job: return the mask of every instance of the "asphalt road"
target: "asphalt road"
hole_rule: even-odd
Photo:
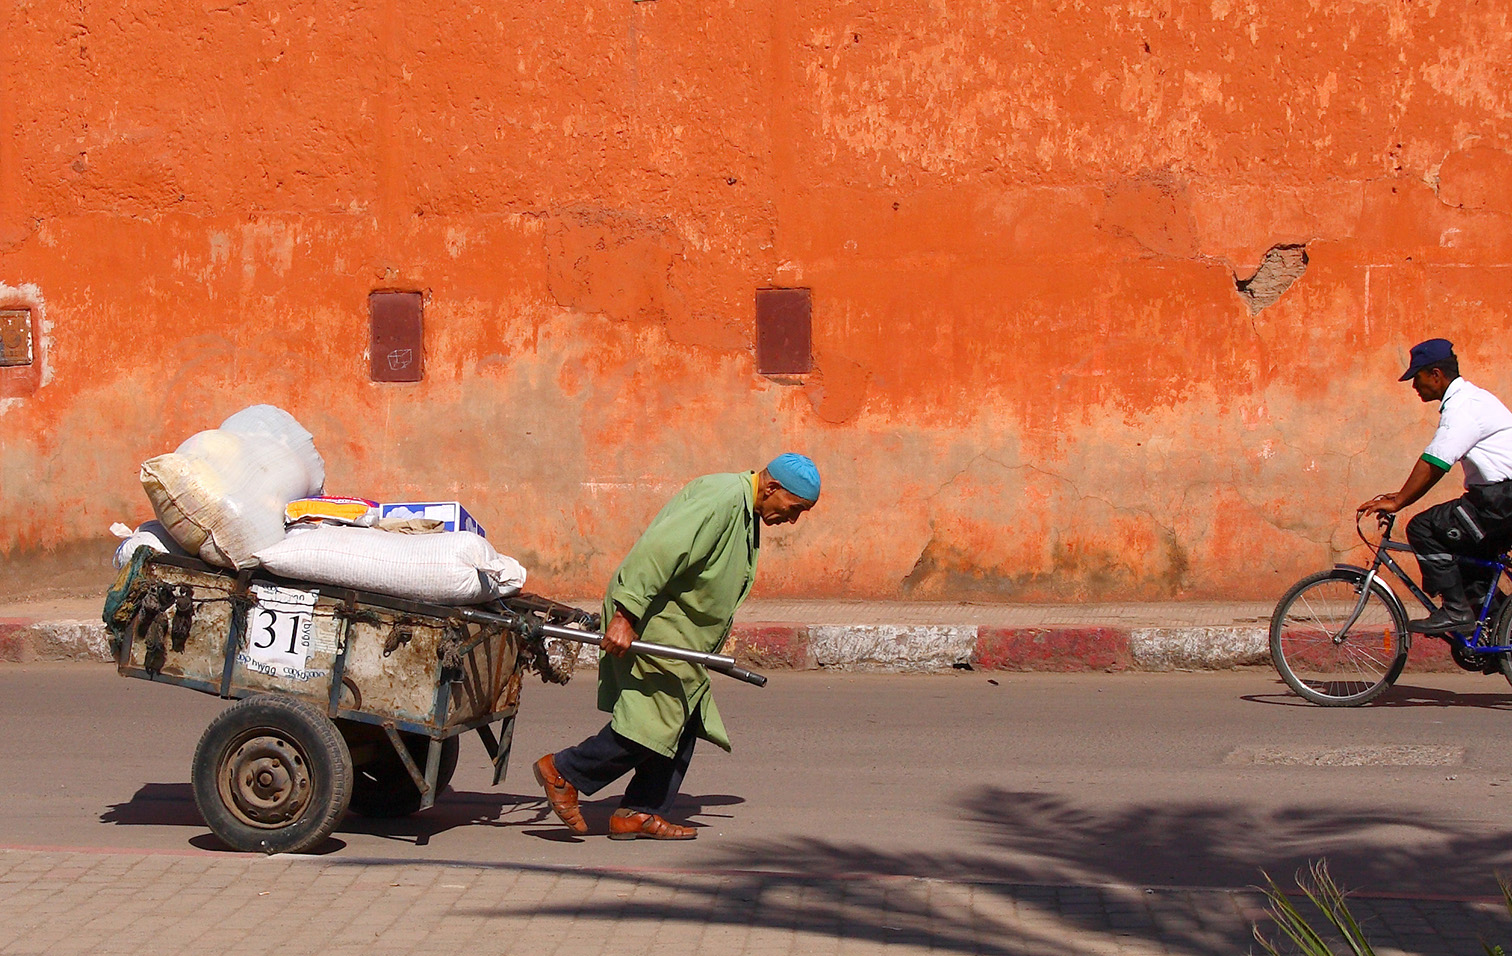
[[[964,673],[920,677],[777,672],[764,690],[717,678],[719,702],[736,741],[733,755],[701,743],[676,814],[703,829],[692,844],[619,843],[572,835],[549,815],[528,770],[536,756],[581,740],[601,726],[589,680],[561,687],[527,684],[510,777],[495,790],[480,742],[468,737],[453,787],[431,811],[400,821],[347,820],[321,852],[345,857],[708,870],[768,869],[823,874],[865,873],[1045,884],[1243,888],[1325,856],[1339,881],[1362,892],[1495,896],[1494,871],[1512,869],[1512,749],[1508,745],[1512,690],[1497,676],[1408,674],[1388,696],[1365,709],[1329,710],[1300,703],[1266,670],[1221,674],[1040,675]],[[8,847],[220,849],[198,817],[190,792],[189,764],[198,736],[224,702],[183,689],[118,678],[107,665],[0,665],[0,844]],[[609,790],[585,804],[590,824],[602,828],[616,801]]]

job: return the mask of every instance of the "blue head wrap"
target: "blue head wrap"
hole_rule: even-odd
[[[766,470],[784,489],[804,500],[815,502],[819,499],[821,485],[820,474],[814,462],[806,456],[794,453],[785,453],[772,460]]]

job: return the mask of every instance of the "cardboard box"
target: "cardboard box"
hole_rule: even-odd
[[[385,503],[381,505],[381,518],[410,518],[421,517],[442,520],[446,531],[469,531],[486,538],[486,534],[484,530],[459,502],[451,501],[447,502],[409,502]]]

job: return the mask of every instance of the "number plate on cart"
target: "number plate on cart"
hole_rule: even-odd
[[[307,669],[310,652],[317,592],[272,586],[253,585],[250,589],[257,602],[249,611],[248,618],[246,649],[238,654],[238,662],[248,669],[267,675],[302,681],[326,676],[326,670],[312,672]]]

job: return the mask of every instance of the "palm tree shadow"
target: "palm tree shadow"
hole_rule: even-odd
[[[1241,953],[1252,950],[1252,923],[1263,916],[1263,899],[1255,888],[1263,870],[1283,879],[1323,856],[1341,885],[1384,897],[1356,902],[1357,913],[1370,921],[1395,905],[1383,895],[1461,893],[1481,898],[1495,891],[1494,869],[1512,864],[1512,830],[1492,831],[1424,816],[1414,809],[1369,811],[1314,806],[1267,813],[1203,802],[1096,807],[1055,795],[980,787],[965,794],[957,805],[962,824],[977,835],[977,849],[968,853],[893,853],[858,844],[806,838],[741,843],[710,861],[721,878],[701,881],[682,874],[597,872],[597,879],[666,887],[668,903],[653,903],[640,891],[633,906],[561,901],[544,912],[585,920],[660,920],[796,931],[889,945],[908,943],[941,952],[1039,956],[1077,951],[1075,940],[1100,939],[1099,949],[1138,938],[1180,954]],[[1512,926],[1505,914],[1448,901],[1442,904],[1457,929],[1472,928],[1487,938],[1512,939]],[[488,915],[516,912],[505,905],[471,912]]]

